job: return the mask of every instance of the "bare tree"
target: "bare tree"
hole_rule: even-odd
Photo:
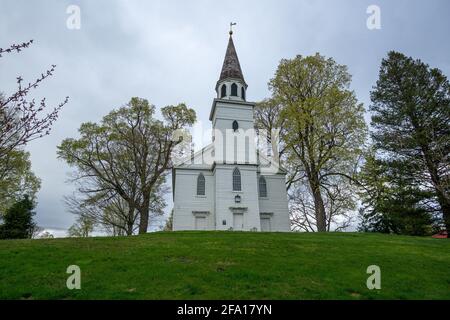
[[[54,237],[54,235],[47,231],[44,231],[44,232],[40,234],[38,238],[41,239],[53,239]]]
[[[9,153],[16,148],[23,146],[29,142],[49,134],[53,123],[57,119],[59,111],[68,101],[68,97],[49,112],[45,113],[47,106],[45,97],[38,101],[28,98],[30,91],[37,88],[44,80],[53,75],[56,67],[57,66],[53,65],[33,81],[25,84],[21,76],[17,76],[17,83],[18,87],[17,91],[8,96],[0,97],[0,161],[4,161]],[[5,49],[0,48],[0,57],[6,53],[19,52],[32,44],[33,40],[20,44],[13,44],[9,48]]]
[[[329,181],[321,187],[323,195],[326,218],[326,231],[341,231],[347,229],[354,220],[356,209],[356,195],[357,189],[355,184],[349,184],[347,180],[341,178],[337,178],[332,182]],[[290,212],[292,231],[318,232],[315,211],[314,197],[308,184],[304,180],[296,183],[289,193],[290,201]]]
[[[136,208],[132,206],[125,200],[113,189],[103,185],[101,180],[94,177],[87,178],[84,175],[82,179],[75,178],[73,181],[78,185],[77,191],[72,195],[65,197],[65,202],[70,212],[80,217],[85,217],[91,220],[103,229],[109,234],[113,236],[131,235],[135,234],[139,227],[140,215]],[[164,214],[164,209],[166,205],[164,197],[170,189],[165,184],[165,176],[162,176],[157,185],[152,189],[149,212],[150,212],[150,218],[155,218]],[[124,183],[123,189],[129,189]],[[132,198],[139,198],[136,194]]]
[[[32,239],[36,239],[40,237],[40,235],[44,230],[45,229],[36,225],[34,225],[31,231],[31,237]]]

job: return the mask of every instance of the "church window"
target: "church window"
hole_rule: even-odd
[[[232,124],[233,131],[237,131],[239,129],[239,125],[237,121],[235,119]]]
[[[197,195],[205,195],[205,178],[203,174],[201,173],[200,173],[197,178]]]
[[[241,97],[244,101],[246,99],[245,96],[245,91],[244,87],[241,87]]]
[[[226,86],[224,83],[221,87],[221,95],[220,97],[222,98],[226,96]]]
[[[235,168],[233,172],[233,191],[241,191],[241,176],[240,172],[238,168]]]
[[[233,83],[231,86],[231,96],[238,96],[238,87],[236,83]]]
[[[259,196],[262,197],[267,197],[267,185],[266,180],[262,175],[259,179]]]

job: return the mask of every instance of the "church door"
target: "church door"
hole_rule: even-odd
[[[243,230],[243,214],[241,213],[235,213],[233,217],[233,230],[235,230],[239,231]]]
[[[206,230],[206,217],[196,217],[195,220],[195,229],[198,230]]]
[[[262,218],[260,219],[261,223],[261,231],[263,232],[267,232],[271,231],[271,223],[270,218]]]

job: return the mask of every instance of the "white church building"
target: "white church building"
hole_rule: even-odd
[[[209,118],[212,123],[212,143],[175,165],[172,174],[172,186],[174,203],[173,220],[173,230],[223,230],[246,231],[290,231],[290,224],[285,179],[286,171],[271,159],[258,150],[255,135],[254,103],[246,101],[246,85],[230,31],[230,36],[220,77],[216,85],[216,97],[213,101]]]

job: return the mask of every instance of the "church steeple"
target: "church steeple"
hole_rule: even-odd
[[[223,64],[222,69],[219,80],[219,82],[228,78],[238,79],[245,83],[245,82],[239,61],[234,44],[232,36],[232,31],[230,31],[230,35],[228,44]]]
[[[241,100],[245,100],[245,92],[247,87],[236,51],[232,37],[233,31],[230,29],[229,35],[230,34],[227,48],[222,68],[219,79],[217,83],[216,88],[218,98],[224,99]],[[232,22],[230,26],[234,25]]]

